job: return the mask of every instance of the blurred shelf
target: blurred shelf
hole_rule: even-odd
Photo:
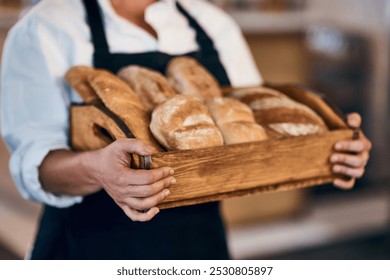
[[[265,259],[271,256],[287,254],[321,246],[328,246],[337,242],[342,242],[369,236],[380,233],[388,232],[390,219],[390,196],[388,188],[384,186],[373,191],[369,190],[355,194],[339,196],[331,196],[321,199],[312,200],[304,213],[298,216],[281,219],[259,224],[255,224],[228,229],[228,239],[230,251],[233,259]],[[369,254],[365,258],[370,259]]]
[[[287,12],[269,12],[247,11],[233,11],[229,13],[238,24],[241,28],[244,33],[287,33],[300,32],[304,31],[306,24],[304,13],[299,11]]]

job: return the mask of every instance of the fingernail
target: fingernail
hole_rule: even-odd
[[[358,124],[356,120],[354,119],[350,121],[350,125],[353,127],[359,126],[358,125]]]
[[[332,162],[337,162],[338,160],[338,156],[334,155],[333,156],[332,155],[330,159],[331,161]]]
[[[164,192],[164,196],[167,197],[170,193],[170,192],[167,188]]]
[[[171,181],[171,184],[174,185],[177,183],[176,179],[174,177]]]
[[[334,172],[340,172],[341,170],[339,166],[334,166],[333,169]]]
[[[335,149],[338,150],[342,149],[342,145],[343,146],[341,143],[337,143],[336,142]]]
[[[171,168],[169,171],[170,176],[171,175],[174,175],[174,169]]]

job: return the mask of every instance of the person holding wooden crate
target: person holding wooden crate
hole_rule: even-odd
[[[163,72],[169,60],[174,57],[185,55],[195,58],[213,74],[221,85],[237,87],[262,84],[262,79],[256,68],[240,30],[229,16],[208,2],[197,0],[182,1],[166,0],[141,0],[137,1],[103,0],[91,0],[47,1],[43,0],[37,5],[10,31],[4,48],[1,81],[2,114],[1,123],[2,135],[11,152],[10,169],[18,189],[25,198],[41,202],[45,206],[36,240],[30,258],[35,259],[229,259],[224,227],[220,215],[218,202],[165,210],[156,217],[159,210],[156,205],[169,195],[169,187],[175,183],[174,171],[167,167],[148,170],[130,170],[130,154],[151,155],[155,150],[140,140],[121,139],[97,151],[75,152],[70,149],[68,135],[68,110],[71,103],[80,101],[80,97],[66,85],[63,77],[69,68],[78,64],[93,66],[115,72],[120,68],[132,64],[144,66]],[[361,139],[341,142],[336,145],[337,152],[330,158],[334,164],[334,172],[350,176],[349,180],[336,180],[333,185],[346,189],[352,188],[356,178],[362,177],[369,155],[371,143],[362,135]],[[359,127],[361,123],[359,115],[353,114],[348,116],[349,126]]]

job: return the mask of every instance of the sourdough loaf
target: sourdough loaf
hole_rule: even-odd
[[[223,139],[219,130],[215,125],[212,118],[209,113],[208,109],[200,99],[192,96],[186,96],[178,95],[162,103],[155,108],[152,114],[150,129],[157,140],[168,150],[180,150],[202,148],[223,145]]]
[[[307,135],[324,133],[327,129],[323,120],[311,109],[305,105],[295,101],[278,91],[264,87],[254,87],[256,88],[238,89],[233,91],[229,96],[236,98],[249,106],[253,112],[257,123],[266,128],[268,134],[275,137]]]
[[[210,113],[213,119],[223,136],[225,144],[231,144],[248,142],[259,141],[267,139],[266,133],[263,127],[256,123],[253,113],[249,106],[239,101],[232,98],[216,97],[217,98],[208,99],[206,103]]]
[[[151,70],[147,68],[134,65],[132,65],[121,69],[118,73],[118,76],[126,82],[133,90],[139,97],[142,103],[147,110],[151,113],[155,106],[176,95],[176,94],[165,77],[158,72]]]
[[[210,74],[209,71],[194,59],[187,57],[179,57],[171,60],[167,68],[166,74],[168,79],[172,86],[179,94],[193,96],[203,98],[205,99],[215,97],[222,96],[222,92],[218,82],[213,75]]]

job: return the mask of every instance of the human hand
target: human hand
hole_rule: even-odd
[[[145,156],[150,155],[154,152],[154,148],[147,144],[135,139],[120,139],[102,149],[92,152],[95,169],[93,173],[98,182],[132,221],[150,221],[160,210],[155,206],[169,195],[169,187],[177,182],[173,176],[174,172],[172,168],[164,167],[148,170],[140,170],[130,169],[131,159],[131,154],[134,153]]]
[[[365,167],[369,158],[369,155],[372,145],[362,132],[359,132],[359,139],[353,140],[346,140],[340,141],[335,144],[335,152],[331,155],[330,160],[332,164],[332,169],[334,173],[348,176],[350,179],[334,179],[333,185],[338,188],[347,190],[353,188],[354,185],[357,178],[361,178],[365,171]],[[355,113],[347,114],[347,123],[352,128],[360,128],[361,122],[361,118],[359,114]]]

